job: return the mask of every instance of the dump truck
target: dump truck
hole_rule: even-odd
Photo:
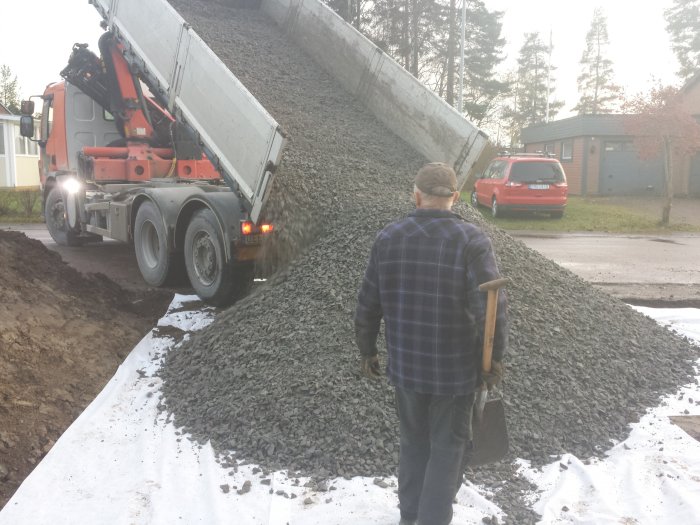
[[[166,0],[91,0],[107,32],[99,39],[99,56],[82,44],[76,44],[61,75],[64,81],[49,84],[41,98],[41,118],[38,126],[43,210],[48,231],[58,244],[78,246],[108,238],[132,243],[140,272],[149,285],[162,286],[184,271],[197,294],[208,303],[224,306],[244,294],[253,282],[254,266],[266,237],[275,236],[275,225],[266,220],[266,205],[287,139],[284,130]],[[330,72],[343,88],[362,100],[378,119],[430,160],[445,161],[453,165],[462,184],[486,143],[484,134],[319,0],[229,0],[230,5],[263,10],[304,51]],[[22,135],[34,138],[34,100],[23,102]]]

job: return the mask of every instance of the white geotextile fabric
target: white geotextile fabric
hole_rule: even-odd
[[[240,465],[236,474],[218,465],[210,445],[196,446],[184,436],[157,409],[161,380],[154,376],[164,354],[172,345],[171,338],[148,335],[135,347],[110,382],[63,435],[0,513],[0,525],[162,524],[309,525],[381,525],[398,523],[396,478],[386,478],[389,488],[378,487],[372,478],[336,479],[329,484],[334,489],[321,493],[304,488],[304,478],[297,486],[281,472],[273,473],[270,487],[259,483],[262,475],[253,473],[254,465]],[[667,399],[634,426],[628,439],[612,448],[607,459],[587,463],[568,454],[539,471],[531,470],[525,461],[520,461],[522,472],[541,488],[530,497],[535,510],[543,516],[542,523],[611,524],[700,524],[700,444],[668,421],[668,414],[700,414],[700,378]],[[478,486],[463,486],[458,495],[453,524],[480,524],[484,516],[503,514]],[[640,309],[645,313],[700,341],[700,309]],[[158,324],[188,330],[198,330],[212,321],[208,312],[176,311],[194,297],[176,296],[169,312]],[[236,491],[248,480],[252,481],[250,492],[240,495]]]

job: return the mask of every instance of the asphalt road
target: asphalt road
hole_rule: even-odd
[[[549,234],[529,232],[510,232],[517,239],[588,281],[595,284],[615,296],[637,304],[651,304],[678,303],[675,305],[700,306],[700,234],[649,235],[575,234]]]
[[[510,232],[514,237],[576,274],[619,298],[635,304],[689,306],[700,307],[700,235],[678,234],[665,236],[592,234],[557,234],[529,232]],[[141,278],[131,246],[111,241],[79,247],[58,246],[51,238],[43,224],[0,225],[1,228],[21,231],[30,237],[41,241],[50,249],[57,251],[67,263],[84,272],[102,272],[127,289],[149,289],[148,285]],[[173,288],[172,291],[191,293],[187,288]]]

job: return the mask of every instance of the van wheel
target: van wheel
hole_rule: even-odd
[[[491,210],[492,217],[496,218],[502,216],[502,213],[499,208],[495,195],[492,199]]]
[[[478,199],[476,192],[477,191],[472,191],[470,201],[473,208],[477,209],[479,204]]]
[[[144,279],[149,285],[159,287],[165,285],[176,265],[176,255],[168,252],[167,233],[160,212],[152,202],[146,201],[139,208],[135,219],[134,236],[134,248],[137,261],[140,271]]]
[[[44,217],[48,231],[56,243],[63,246],[80,246],[83,244],[81,239],[76,232],[70,230],[66,220],[66,216],[64,199],[61,190],[58,186],[54,186],[49,192],[44,205]]]
[[[218,220],[212,211],[208,209],[203,209],[194,214],[185,234],[184,251],[186,271],[192,286],[197,294],[207,303],[216,306],[227,306],[247,293],[252,285],[254,277],[254,268],[252,263],[237,263],[226,260],[224,240]]]

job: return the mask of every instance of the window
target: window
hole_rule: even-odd
[[[28,143],[28,154],[36,156],[39,155],[38,146],[37,142],[34,140],[25,139]],[[35,137],[37,131],[35,127]]]
[[[21,136],[19,133],[19,126],[14,126],[15,130],[15,155],[38,155],[37,144],[33,141],[26,137]]]
[[[633,144],[628,141],[606,141],[604,148],[606,152],[614,152],[629,151],[633,151]]]
[[[15,142],[15,155],[26,155],[27,153],[26,148],[26,139],[19,134],[19,127],[14,126]]]
[[[561,142],[562,149],[561,150],[561,160],[573,160],[573,141],[571,140]]]
[[[46,141],[48,140],[51,132],[53,120],[53,97],[44,100],[44,105],[42,113],[41,122],[40,136],[41,140]]]
[[[493,162],[489,167],[485,174],[484,178],[497,179],[502,179],[505,175],[505,170],[506,162]]]
[[[510,171],[509,180],[515,182],[526,183],[535,182],[560,183],[565,181],[563,171],[560,165],[556,160],[546,162],[531,161],[523,162],[514,162]]]
[[[548,143],[544,145],[544,153],[547,154],[554,154],[555,152],[555,144],[553,143]]]

